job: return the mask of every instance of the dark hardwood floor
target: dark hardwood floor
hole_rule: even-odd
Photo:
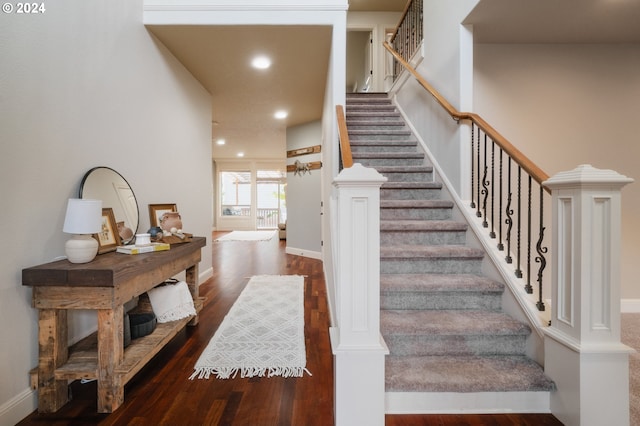
[[[328,426],[333,424],[333,362],[328,334],[329,318],[327,309],[325,285],[321,261],[285,254],[285,243],[274,238],[267,242],[209,242],[213,248],[213,277],[201,285],[199,293],[207,298],[198,326],[188,328],[179,334],[125,387],[125,403],[112,414],[96,414],[96,382],[84,384],[77,382],[71,383],[72,400],[56,413],[48,414],[32,413],[18,425],[207,425],[268,426],[273,425]],[[313,375],[300,378],[262,378],[218,380],[214,378],[189,380],[195,363],[224,317],[246,284],[250,276],[260,274],[296,274],[305,276],[305,329],[308,369]],[[561,425],[551,414],[494,414],[486,415],[386,415],[386,426],[451,425]]]

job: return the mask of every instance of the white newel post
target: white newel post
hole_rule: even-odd
[[[621,226],[621,188],[634,180],[610,170],[595,169],[589,165],[582,165],[571,171],[561,172],[543,183],[552,190],[553,238],[552,321],[545,333],[545,371],[558,387],[551,395],[551,412],[567,426],[629,425],[629,353],[634,351],[620,342],[620,248]]]
[[[356,163],[352,167],[344,169],[334,180],[333,184],[337,191],[336,200],[337,227],[335,237],[336,263],[336,326],[330,330],[334,357],[335,425],[340,426],[366,425],[371,426],[384,426],[385,377],[384,361],[388,350],[380,334],[380,227],[380,187],[387,179],[375,170]]]

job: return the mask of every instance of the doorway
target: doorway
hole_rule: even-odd
[[[277,229],[279,224],[286,222],[286,198],[285,194],[286,182],[286,177],[282,171],[276,170],[258,170],[256,182],[256,229]]]

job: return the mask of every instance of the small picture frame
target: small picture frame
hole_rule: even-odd
[[[164,213],[169,212],[177,212],[177,205],[169,203],[167,204],[149,204],[149,208],[150,222],[151,227],[160,227],[160,219]]]
[[[99,242],[98,254],[101,254],[113,251],[121,244],[119,233],[117,231],[117,227],[114,214],[112,208],[102,208],[102,231],[92,236]]]

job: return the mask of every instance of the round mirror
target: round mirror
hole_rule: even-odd
[[[139,218],[139,212],[137,202],[134,194],[130,186],[123,176],[114,170],[108,167],[95,167],[87,172],[84,176],[81,183],[79,193],[80,198],[97,199],[102,200],[103,204],[103,208],[112,208],[117,225],[118,231],[123,244],[131,243],[134,238],[137,231]]]

